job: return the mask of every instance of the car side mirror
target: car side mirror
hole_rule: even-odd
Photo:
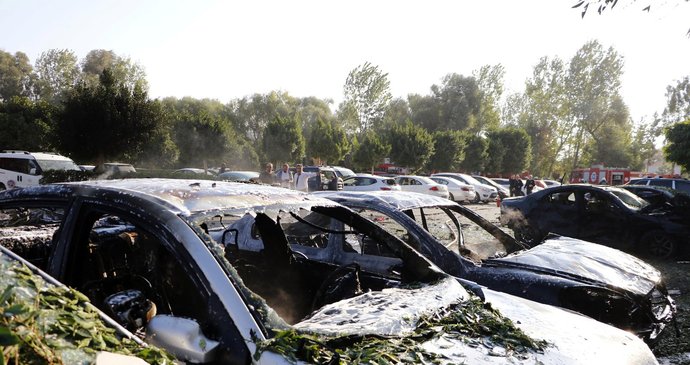
[[[206,363],[213,362],[217,357],[217,353],[220,343],[207,338],[201,331],[199,324],[194,320],[166,315],[156,315],[151,320],[146,329],[146,342],[158,347],[162,348],[174,355],[177,359],[193,363]]]

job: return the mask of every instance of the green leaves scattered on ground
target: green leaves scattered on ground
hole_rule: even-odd
[[[348,364],[352,363],[381,364],[418,363],[441,363],[443,359],[442,355],[429,352],[421,346],[424,342],[442,337],[446,339],[456,339],[470,346],[483,346],[489,348],[493,355],[525,357],[531,352],[542,352],[548,345],[546,341],[532,339],[519,329],[511,320],[504,317],[490,305],[476,298],[457,303],[420,318],[414,332],[400,337],[388,337],[373,335],[360,335],[331,337],[299,332],[293,329],[278,331],[273,338],[257,343],[257,350],[254,356],[258,360],[264,351],[275,352],[294,362],[299,361],[323,364]],[[500,348],[502,352],[496,353],[494,348]]]
[[[173,359],[170,355],[157,348],[144,347],[127,338],[120,338],[114,329],[107,326],[88,302],[88,298],[76,291],[65,287],[59,287],[48,284],[26,267],[0,259],[0,270],[3,274],[0,284],[0,341],[1,350],[0,364],[34,364],[93,363],[98,351],[107,351],[127,355],[137,356],[150,363],[157,364],[171,364]]]

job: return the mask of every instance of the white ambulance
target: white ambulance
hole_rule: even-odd
[[[70,158],[53,153],[30,152],[24,151],[5,151],[0,152],[0,190],[11,189],[17,187],[25,187],[38,185],[44,171],[53,170],[71,170],[80,171],[81,169]]]

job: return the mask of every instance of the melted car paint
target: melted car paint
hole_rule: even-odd
[[[528,265],[535,268],[544,268],[581,276],[591,280],[606,283],[613,283],[626,290],[638,294],[647,295],[661,279],[661,275],[659,271],[645,262],[621,251],[604,246],[580,240],[566,237],[558,237],[549,239],[529,250],[520,252],[495,260],[486,260],[491,264],[499,264],[504,262]]]

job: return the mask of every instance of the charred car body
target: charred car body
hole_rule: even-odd
[[[263,345],[287,329],[324,336],[336,333],[347,335],[344,347],[370,335],[380,339],[405,337],[428,314],[477,299],[460,284],[384,229],[335,202],[280,188],[223,182],[152,179],[134,179],[47,185],[0,193],[0,225],[3,245],[10,246],[67,284],[82,291],[98,306],[104,307],[148,341],[172,352],[179,359],[195,363],[248,364],[286,364],[295,362],[296,345],[273,350]],[[471,346],[463,336],[444,336],[449,322],[417,339],[416,352],[434,353],[438,362],[576,364],[600,361],[633,364],[657,363],[646,344],[631,334],[574,313],[491,290],[474,288],[488,305],[498,310],[528,336],[549,341],[540,349],[500,353],[499,346],[487,346],[488,335]],[[261,240],[264,247],[257,251],[241,249],[242,236]],[[127,300],[142,295],[155,304],[156,313],[150,317],[138,301]],[[245,228],[240,221],[250,215],[254,222]],[[367,261],[380,263],[369,271]],[[385,260],[368,252],[385,253]],[[343,353],[333,352],[335,364]],[[304,251],[320,258],[312,261]],[[562,331],[565,322],[570,330]]]
[[[543,237],[550,233],[587,240],[631,252],[639,252],[643,255],[667,259],[682,251],[687,251],[690,238],[690,221],[665,206],[651,205],[628,191],[617,187],[584,185],[577,184],[555,187],[534,193],[528,196],[505,199],[501,204],[501,223],[512,229],[516,237],[531,246],[539,243]]]
[[[551,237],[535,248],[525,250],[511,237],[497,227],[469,209],[446,200],[417,194],[382,193],[327,192],[319,195],[334,200],[387,227],[393,233],[399,236],[449,274],[469,280],[493,289],[547,304],[554,305],[577,311],[603,322],[634,332],[649,343],[653,343],[675,314],[675,306],[666,289],[659,271],[633,256],[604,246],[565,237]],[[490,257],[504,249],[513,253],[502,257]]]

